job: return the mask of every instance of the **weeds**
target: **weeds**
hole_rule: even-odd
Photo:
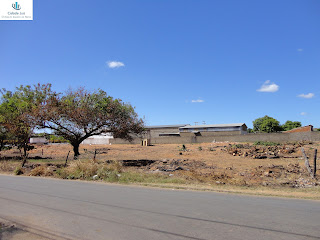
[[[271,146],[278,146],[282,144],[275,142],[261,141],[257,141],[252,145],[256,145]]]
[[[16,175],[20,175],[24,173],[24,172],[21,167],[16,167],[15,171],[14,169],[14,174]]]
[[[31,170],[32,171],[28,174],[31,176],[51,176],[53,175],[53,171],[49,169],[45,166],[41,165],[43,166],[39,166]]]
[[[232,147],[237,148],[243,148],[246,147],[242,144],[233,144]]]
[[[78,160],[78,161],[65,168],[57,169],[55,173],[59,177],[65,179],[75,179],[92,180],[93,176],[97,175],[99,179],[107,182],[130,183],[171,183],[182,184],[186,183],[186,180],[182,178],[179,178],[161,174],[151,173],[145,173],[130,171],[123,171],[121,165],[118,161],[114,161],[110,163],[97,164],[92,161],[82,162]],[[37,173],[41,172],[43,169],[38,168]]]
[[[183,144],[181,148],[179,148],[179,151],[185,151],[183,152],[187,151],[187,149],[185,145]]]
[[[2,160],[1,162],[0,160],[0,171],[3,172],[12,172],[15,168],[17,164],[16,163],[12,163],[11,161]]]

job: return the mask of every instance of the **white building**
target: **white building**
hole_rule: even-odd
[[[92,136],[86,139],[81,143],[83,144],[87,144],[91,145],[92,143],[92,145],[99,144],[108,144],[111,142],[108,140],[113,139],[113,137],[111,133],[105,133],[103,134]]]

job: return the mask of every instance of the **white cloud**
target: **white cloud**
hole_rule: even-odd
[[[302,52],[303,50],[304,49],[301,48],[297,49],[298,52]]]
[[[310,93],[306,94],[301,94],[297,96],[299,97],[309,99],[314,97],[316,95],[313,93]]]
[[[304,116],[308,114],[306,112],[302,112],[301,111],[300,115]]]
[[[205,101],[201,99],[196,99],[198,100],[193,100],[190,102],[195,103],[201,103]]]
[[[109,68],[116,68],[123,67],[126,65],[122,62],[118,61],[108,61],[107,64]]]
[[[273,83],[270,82],[270,80],[266,80],[268,81],[265,81],[263,85],[262,85],[260,89],[256,90],[259,92],[277,92],[279,90],[279,86],[277,84]]]

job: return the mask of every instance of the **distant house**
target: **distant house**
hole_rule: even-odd
[[[306,125],[308,126],[304,126],[296,128],[286,131],[283,132],[285,133],[290,133],[305,132],[312,132],[313,130],[313,126],[311,125]]]
[[[190,135],[191,134],[206,136],[221,135],[240,135],[247,134],[247,127],[245,123],[234,123],[232,124],[221,124],[201,125],[197,125],[180,127],[179,130],[181,136],[185,136],[186,134]]]
[[[82,142],[82,144],[89,145],[104,144],[108,144],[110,143],[110,139],[113,139],[113,137],[111,133],[106,133],[104,134],[92,136],[86,139]]]
[[[45,137],[31,137],[29,141],[30,143],[31,144],[45,144],[49,142]]]

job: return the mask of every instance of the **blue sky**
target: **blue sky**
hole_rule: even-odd
[[[0,87],[12,90],[21,84],[52,83],[54,90],[63,91],[70,87],[75,88],[83,86],[89,89],[101,88],[110,95],[131,103],[141,117],[145,116],[147,125],[154,125],[205,122],[209,124],[232,123],[245,122],[250,128],[254,119],[268,114],[283,123],[287,120],[301,121],[303,125],[311,124],[320,128],[319,100],[320,96],[320,1],[316,0],[207,0],[126,0],[62,1],[34,0],[34,21],[0,21]],[[18,3],[23,7],[23,0]]]

